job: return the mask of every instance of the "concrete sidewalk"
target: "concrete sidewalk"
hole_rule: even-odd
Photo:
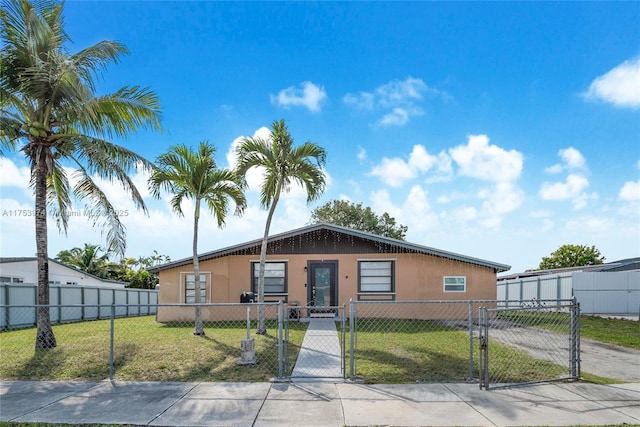
[[[324,381],[337,382],[344,378],[342,349],[336,329],[336,322],[334,318],[311,318],[307,329],[294,367],[291,376],[292,381],[301,381],[320,380]]]
[[[176,426],[351,426],[374,425],[418,426],[427,425],[449,426],[462,425],[468,426],[569,425],[640,424],[640,383],[613,385],[598,385],[583,383],[552,383],[486,391],[480,390],[477,384],[439,384],[371,385],[347,383],[178,383],[144,382],[44,382],[4,381],[0,384],[0,421],[87,424],[122,424]]]

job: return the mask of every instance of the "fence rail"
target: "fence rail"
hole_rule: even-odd
[[[0,351],[11,356],[0,358],[0,379],[52,378],[65,378],[174,381],[264,381],[290,378],[301,351],[309,323],[305,317],[318,316],[318,309],[291,306],[281,303],[218,304],[164,304],[48,305],[51,314],[65,320],[53,326],[57,348],[41,352],[34,349],[36,331],[31,322],[38,305],[0,306],[0,317],[12,319],[24,327],[5,328],[0,334]],[[352,301],[332,318],[338,337],[330,343],[341,347],[343,376],[354,381],[391,383],[396,382],[477,382],[482,374],[480,307],[488,308],[492,318],[504,320],[516,311],[501,310],[497,300],[446,301]],[[562,369],[563,363],[548,360],[542,353],[555,351],[555,333],[532,321],[548,314],[529,307],[527,327],[515,332],[533,347],[543,347],[538,354],[522,354],[522,342],[502,343],[504,351],[490,353],[512,369],[509,374],[527,382],[539,359]],[[194,336],[195,314],[200,313],[206,336]],[[266,334],[257,334],[260,312],[264,313]],[[321,347],[312,352],[326,356]],[[530,339],[538,336],[544,337],[542,341]],[[139,316],[127,318],[127,313]]]

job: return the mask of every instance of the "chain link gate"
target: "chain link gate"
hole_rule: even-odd
[[[346,343],[346,306],[302,306],[286,305],[283,309],[280,323],[282,327],[280,344],[281,352],[279,375],[279,379],[299,381],[323,379],[345,379]],[[308,324],[300,348],[293,347],[290,337],[292,323]]]
[[[492,308],[480,307],[479,312],[479,356],[480,388],[489,389],[544,382],[580,379],[580,305],[573,300],[534,300],[521,303],[519,307]],[[525,365],[528,369],[513,369]]]

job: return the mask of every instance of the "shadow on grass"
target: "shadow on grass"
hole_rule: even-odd
[[[469,363],[468,358],[452,356],[450,352],[439,351],[422,348],[407,348],[407,353],[400,353],[396,350],[392,349],[387,350],[375,349],[358,350],[356,361],[356,375],[366,383],[395,383],[436,382],[448,381],[463,382],[468,378]]]
[[[20,367],[15,374],[15,379],[30,380],[60,380],[58,379],[85,381],[97,381],[106,379],[109,375],[109,366],[108,359],[101,362],[103,363],[84,363],[73,357],[69,351],[63,347],[57,347],[52,349],[40,350],[42,349],[35,350],[33,356]]]

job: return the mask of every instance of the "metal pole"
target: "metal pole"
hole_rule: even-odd
[[[471,300],[469,301],[468,318],[469,342],[469,366],[468,381],[473,381],[473,301]]]
[[[489,360],[489,326],[488,311],[485,307],[484,312],[484,319],[485,317],[484,327],[485,331],[484,336],[484,359],[485,381],[485,390],[489,389],[489,366],[488,368]]]
[[[246,321],[247,329],[246,327],[247,333],[247,339],[250,339],[250,307],[251,306],[247,305],[247,323]]]
[[[346,352],[346,304],[343,304],[342,309],[342,356],[342,367],[341,365],[342,370],[343,378],[346,378],[346,362],[345,358]]]
[[[483,369],[484,365],[483,361],[484,353],[483,342],[484,344],[484,332],[483,327],[484,323],[483,314],[483,309],[481,306],[479,309],[479,378],[479,386],[481,390],[484,382],[484,371]]]
[[[283,365],[284,364],[283,351],[283,302],[279,300],[278,309],[278,377],[283,379]]]
[[[110,328],[110,345],[109,368],[109,377],[110,381],[113,381],[114,373],[114,328],[115,324],[114,319],[115,321],[115,304],[111,305]]]
[[[353,382],[356,378],[355,371],[355,333],[356,335],[355,326],[355,320],[356,310],[354,301],[351,298],[349,303],[350,309],[350,369],[350,378]]]

